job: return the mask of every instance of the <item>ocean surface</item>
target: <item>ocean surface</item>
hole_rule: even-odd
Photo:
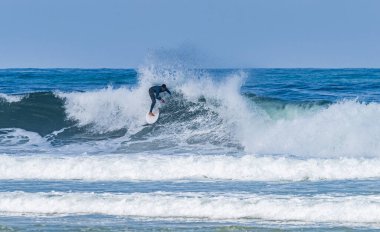
[[[0,231],[266,231],[380,231],[380,69],[204,69],[162,68],[151,65],[133,70],[97,69],[0,69]],[[159,120],[153,125],[145,124],[145,115],[150,108],[149,86],[166,83],[173,95],[162,94],[166,104],[157,104],[161,112]]]

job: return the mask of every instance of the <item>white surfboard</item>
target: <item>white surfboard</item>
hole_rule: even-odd
[[[152,124],[156,122],[158,120],[159,114],[159,110],[158,108],[154,110],[153,109],[153,114],[156,116],[150,116],[149,113],[149,111],[146,115],[146,121],[148,124]]]

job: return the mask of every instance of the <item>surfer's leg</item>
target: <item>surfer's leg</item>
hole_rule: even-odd
[[[152,104],[151,105],[149,113],[150,111],[151,113],[155,105],[156,101],[155,99],[153,101],[152,99]]]
[[[151,113],[155,105],[156,101],[154,94],[155,93],[150,93],[152,92],[149,93],[152,101],[150,109],[149,113],[150,112]]]

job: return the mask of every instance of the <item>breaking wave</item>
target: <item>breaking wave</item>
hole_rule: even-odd
[[[146,193],[116,194],[106,193],[102,194],[90,193],[67,193],[61,192],[39,193],[13,192],[1,192],[0,197],[0,210],[1,214],[41,215],[99,214],[123,216],[165,218],[204,218],[217,220],[234,219],[257,219],[267,221],[279,221],[305,223],[336,223],[340,224],[351,223],[372,223],[378,225],[380,221],[380,196],[369,195],[361,196],[318,195],[305,197],[274,195],[240,194],[194,193],[178,193],[162,192]]]
[[[106,88],[81,92],[60,92],[30,93],[27,97],[14,101],[0,102],[0,128],[16,128],[39,134],[54,145],[124,138],[116,147],[142,152],[147,152],[146,141],[156,140],[156,145],[147,148],[197,146],[194,150],[205,149],[209,145],[234,149],[250,154],[268,155],[280,155],[321,158],[358,157],[380,157],[380,125],[377,121],[380,116],[380,104],[375,102],[360,102],[356,100],[344,100],[337,102],[316,101],[304,102],[288,102],[278,99],[265,98],[240,92],[246,76],[243,71],[216,78],[206,72],[162,70],[148,67],[139,69],[139,80],[136,86],[114,88],[110,86]],[[144,125],[145,114],[150,104],[148,89],[152,84],[167,83],[174,96],[164,96],[168,103],[161,105],[160,119],[155,125],[149,126]]]
[[[245,155],[240,157],[223,155],[158,155],[149,154],[145,155],[126,155],[66,156],[49,155],[43,156],[20,156],[0,155],[0,179],[28,179],[51,180],[70,180],[103,181],[146,180],[155,181],[178,180],[202,180],[267,181],[336,180],[380,178],[380,159],[337,158],[331,159],[301,159],[280,157]]]

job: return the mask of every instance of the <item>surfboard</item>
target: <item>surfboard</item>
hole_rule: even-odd
[[[159,114],[159,109],[155,109],[154,111],[153,109],[153,114],[156,116],[150,116],[149,113],[149,111],[146,115],[146,122],[149,124],[153,124],[158,120]]]

